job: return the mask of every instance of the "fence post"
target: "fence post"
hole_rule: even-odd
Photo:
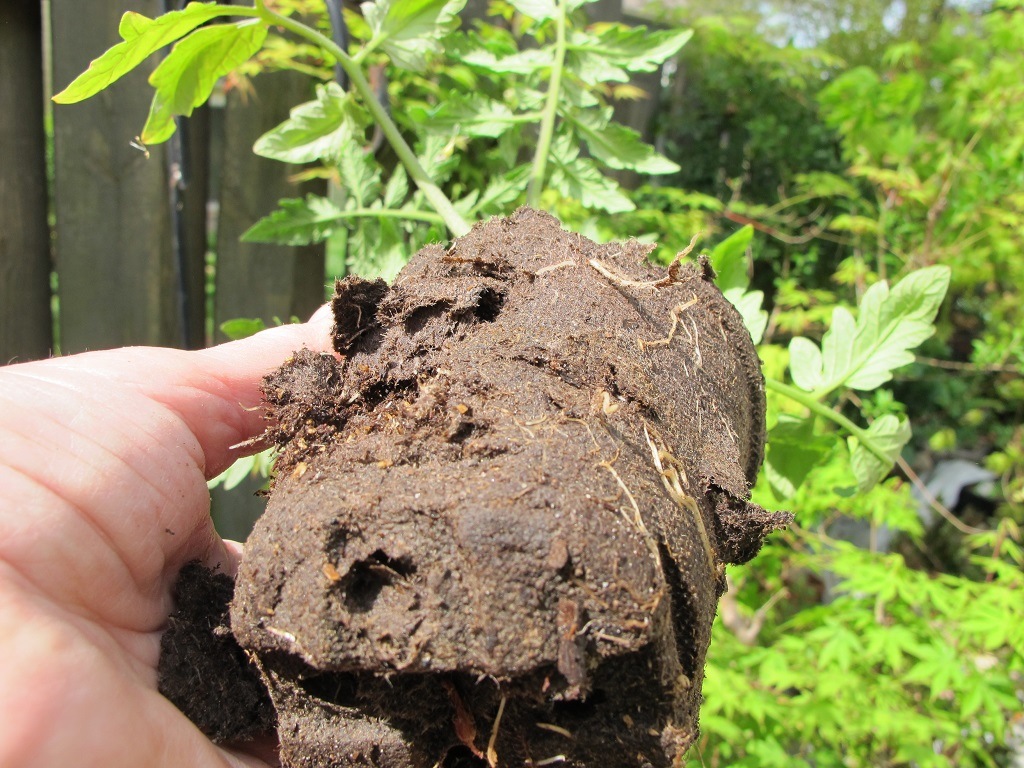
[[[0,238],[0,364],[46,357],[51,350],[52,336],[50,296],[50,247],[48,230],[43,103],[42,11],[39,2],[9,2],[0,4],[0,106]]]
[[[152,93],[145,80],[155,64],[152,60],[89,101],[54,108],[55,158],[56,263],[59,281],[61,344],[63,353],[133,344],[175,344],[182,338],[177,319],[176,284],[171,247],[165,147],[150,148],[150,157],[129,145],[145,122]],[[118,21],[125,10],[135,10],[152,17],[162,12],[160,0],[89,0],[52,0],[51,15],[54,88],[60,91],[100,53],[118,41]]]

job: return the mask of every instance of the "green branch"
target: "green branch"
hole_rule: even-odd
[[[410,220],[445,225],[445,221],[440,214],[427,211],[422,211],[386,208],[377,209],[367,208],[359,208],[345,211],[343,215],[336,217],[340,221],[351,218],[372,218]]]
[[[527,204],[535,207],[539,205],[545,182],[547,165],[557,117],[559,98],[567,48],[567,11],[565,0],[559,0],[556,21],[556,37],[551,76],[546,101],[540,126],[537,147],[531,171],[527,192]]]
[[[358,64],[331,39],[312,28],[268,9],[262,0],[256,0],[256,10],[261,18],[268,23],[282,27],[316,44],[335,58],[349,77],[352,86],[362,98],[366,107],[382,131],[411,178],[456,238],[470,231],[470,225],[458,212],[443,191],[433,182],[404,138],[397,126],[377,98]]]
[[[831,421],[855,437],[863,447],[888,466],[893,463],[893,459],[876,443],[868,432],[841,414],[830,408],[818,400],[815,395],[775,380],[766,378],[766,389],[776,392],[806,407],[813,413]]]

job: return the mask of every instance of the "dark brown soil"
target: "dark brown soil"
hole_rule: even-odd
[[[229,626],[228,606],[233,592],[233,581],[228,576],[208,570],[195,560],[181,570],[174,590],[175,612],[170,616],[167,629],[162,636],[158,686],[161,693],[178,706],[204,733],[217,742],[246,741],[271,729],[275,723],[275,712],[258,672],[234,639]]]
[[[565,230],[549,215],[524,208],[508,219],[493,219],[447,247],[430,246],[417,255],[392,286],[353,278],[338,283],[334,304],[338,358],[302,351],[268,380],[265,388],[282,456],[269,506],[248,542],[231,609],[231,626],[241,645],[257,655],[276,707],[285,766],[416,768],[439,766],[667,766],[695,740],[705,657],[726,563],[749,560],[767,534],[789,520],[747,503],[764,448],[764,393],[759,361],[739,315],[714,286],[706,264],[659,270],[644,263],[649,247],[635,242],[599,246]]]

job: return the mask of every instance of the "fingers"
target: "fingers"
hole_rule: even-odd
[[[242,453],[230,447],[260,434],[265,426],[261,407],[262,395],[260,389],[263,378],[284,362],[297,350],[303,347],[316,351],[329,352],[332,348],[330,336],[332,317],[329,305],[325,305],[305,324],[288,325],[266,330],[251,337],[193,353],[196,370],[204,377],[200,386],[218,401],[193,401],[187,398],[172,401],[199,440],[205,456],[207,478],[215,476]]]
[[[330,312],[325,307],[310,323],[273,328],[250,338],[201,352],[153,348],[130,348],[77,355],[0,369],[0,496],[0,559],[13,563],[34,582],[65,602],[83,602],[90,593],[104,589],[103,616],[143,615],[154,584],[163,592],[163,574],[192,557],[228,568],[236,561],[236,553],[226,550],[208,520],[209,496],[203,480],[222,471],[240,452],[230,447],[261,433],[263,426],[259,387],[262,378],[302,346],[319,350],[330,349]],[[141,591],[116,587],[131,582],[141,586]],[[149,628],[151,612],[138,620]]]

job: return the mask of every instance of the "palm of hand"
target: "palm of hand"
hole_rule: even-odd
[[[197,353],[140,348],[90,354],[0,369],[0,641],[4,649],[0,672],[0,765],[37,766],[73,763],[102,766],[263,766],[258,757],[215,747],[155,689],[160,634],[171,606],[170,591],[179,568],[193,558],[233,573],[239,548],[220,539],[211,525],[206,481],[237,457],[230,447],[262,431],[259,412],[244,409],[259,402],[259,379],[298,346],[324,347],[326,319],[320,314],[316,323],[278,328],[250,339]]]

